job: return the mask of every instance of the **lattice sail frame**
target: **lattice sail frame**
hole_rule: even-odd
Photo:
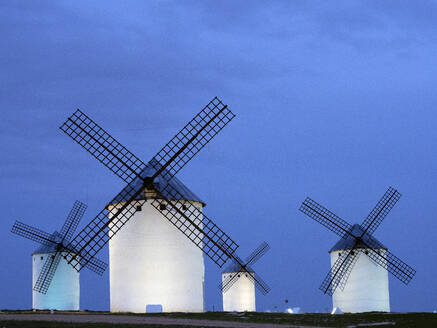
[[[132,183],[129,184],[118,194],[114,198],[110,203],[111,204],[122,197],[127,197],[127,201],[117,206],[110,205],[105,208],[89,223],[73,238],[69,245],[70,249],[77,249],[79,252],[69,252],[66,256],[66,261],[70,264],[79,272],[82,268],[88,264],[89,259],[94,258],[96,255],[106,244],[129,220],[136,212],[136,206],[142,206],[147,201],[143,200],[136,200],[136,197],[143,191],[137,187],[136,189]],[[133,192],[133,196],[129,195]],[[90,234],[93,237],[89,238]]]
[[[127,149],[111,136],[102,128],[78,108],[60,127],[60,129],[91,154],[99,161],[124,181],[129,184],[145,169],[146,164],[143,162]]]
[[[368,256],[376,263],[385,269],[402,282],[407,286],[414,276],[417,271],[404,262],[388,250],[379,250],[376,244],[371,241],[367,242],[363,242],[364,246],[369,249]]]
[[[166,171],[164,178],[169,181],[208,143],[232,120],[235,116],[221,100],[215,97],[190,121],[152,158],[149,162],[158,172],[164,168]],[[189,146],[184,148],[185,144]]]
[[[28,225],[19,221],[15,221],[15,222],[11,230],[11,232],[18,235],[46,246],[51,246],[58,243],[52,239],[52,235],[44,231],[34,227]]]
[[[171,200],[166,197],[160,192],[158,197],[152,200],[151,205],[156,209],[176,227],[183,233],[198,247],[220,267],[228,260],[239,246],[205,214],[201,212],[197,206],[192,202],[187,200],[180,200],[183,196],[172,185],[168,184],[162,191],[171,196]],[[167,210],[161,210],[163,204],[166,206]]]
[[[62,257],[62,253],[58,251],[49,256],[48,256],[41,270],[33,289],[34,290],[43,294],[46,294],[50,286],[52,280],[56,272],[58,266]]]
[[[361,238],[366,234],[370,236],[379,226],[383,220],[400,198],[401,194],[395,189],[390,186],[384,195],[361,225],[363,232],[359,239],[360,243],[356,242],[354,247],[348,251],[344,259],[338,258],[321,284],[320,289],[331,296],[339,285],[343,291],[348,278],[361,252],[361,247],[366,247],[366,255],[370,257],[374,262],[387,270],[404,284],[408,284],[414,276],[416,271],[393,254],[387,250],[380,250],[380,246],[369,239],[365,241]],[[308,197],[302,204],[299,210],[308,216],[343,238],[350,236],[358,240],[356,236],[351,233],[352,229],[351,225]]]
[[[361,251],[357,249],[351,250],[344,252],[338,258],[332,267],[328,272],[319,289],[324,293],[332,296],[336,288],[340,287],[343,291],[352,270],[360,255]]]
[[[398,201],[402,195],[395,189],[390,186],[386,192],[377,204],[372,210],[364,221],[361,225],[362,229],[370,235],[377,229],[387,215],[395,205]]]
[[[109,204],[121,199],[125,200],[121,206],[109,206],[101,211],[92,222],[87,225],[71,242],[71,248],[79,249],[80,257],[74,253],[68,254],[67,259],[78,272],[86,262],[88,256],[94,257],[97,253],[119,230],[135,214],[136,206],[144,204],[145,200],[136,199],[152,184],[155,178],[162,177],[169,181],[220,131],[236,116],[219,99],[215,97],[150,160],[148,165],[154,168],[154,174],[150,177],[143,178],[142,173],[147,165],[113,138],[102,128],[79,109],[59,128],[84,148],[93,156],[128,184]],[[152,200],[152,205],[159,211],[217,264],[221,267],[234,253],[238,245],[204,214],[199,211],[195,210],[195,204],[185,199],[184,204],[194,216],[194,220],[189,218],[180,208],[180,204],[178,191],[169,184],[162,189],[173,198],[168,200],[162,195],[162,191],[156,190],[161,199]],[[164,201],[174,211],[162,211],[161,206]],[[136,187],[139,178],[142,183],[140,187]],[[197,224],[201,219],[202,225]]]
[[[316,221],[323,225],[330,230],[344,239],[352,228],[353,227],[349,223],[339,217],[315,201],[308,197],[307,197],[299,209],[302,212]]]
[[[79,201],[75,201],[75,202],[72,209],[69,214],[61,229],[60,234],[63,237],[62,242],[69,242],[75,231],[87,208],[87,205]]]

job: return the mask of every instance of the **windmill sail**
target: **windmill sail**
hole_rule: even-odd
[[[18,221],[14,223],[11,232],[41,244],[42,246],[36,251],[40,253],[50,253],[45,262],[41,270],[33,289],[38,292],[46,295],[64,252],[73,253],[77,254],[77,250],[69,247],[67,244],[77,227],[87,207],[83,202],[76,201],[61,229],[61,233],[56,232],[49,234],[39,229]],[[88,257],[87,268],[101,275],[106,270],[107,264],[93,257]]]
[[[78,110],[59,128],[63,131],[128,184],[109,204],[115,204],[117,200],[124,200],[119,206],[113,206],[103,209],[71,242],[71,247],[79,250],[85,257],[80,257],[73,253],[68,254],[68,262],[78,270],[87,262],[86,256],[94,257],[101,249],[135,214],[137,206],[141,206],[146,202],[142,195],[149,189],[154,189],[155,180],[160,178],[169,181],[221,130],[236,116],[216,97],[211,101],[155,155],[147,165],[129,151],[87,116]],[[221,266],[231,257],[238,245],[211,220],[204,215],[196,215],[193,221],[180,208],[182,204],[177,204],[180,197],[177,190],[168,183],[159,190],[153,190],[160,196],[151,203],[157,210],[184,233],[187,237],[199,247],[217,264]],[[151,175],[145,177],[141,174],[150,166],[154,169]],[[192,214],[197,214],[193,204],[187,204]],[[174,211],[166,211],[167,206],[171,207]],[[190,229],[183,227],[188,223]]]
[[[390,186],[386,192],[361,225],[357,224],[353,226],[348,223],[310,198],[309,197],[301,204],[300,211],[343,238],[330,250],[346,250],[335,262],[323,281],[320,288],[324,293],[332,295],[338,286],[343,290],[359,256],[364,249],[365,254],[374,262],[389,272],[402,282],[407,285],[414,276],[416,272],[414,269],[394,255],[371,235],[379,226],[384,219],[400,198],[401,194],[395,189]]]
[[[264,242],[259,246],[243,261],[238,255],[234,254],[233,259],[233,263],[224,270],[223,273],[229,273],[219,286],[219,289],[225,294],[238,280],[244,274],[251,282],[255,284],[260,291],[265,295],[272,289],[269,286],[251,267],[251,265],[258,261],[271,247],[265,242]]]

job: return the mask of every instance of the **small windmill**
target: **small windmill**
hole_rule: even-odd
[[[60,128],[64,132],[128,184],[109,203],[71,242],[71,247],[78,250],[80,254],[84,253],[87,257],[81,257],[71,251],[67,256],[68,262],[79,271],[86,264],[87,258],[95,256],[133,216],[144,210],[153,217],[147,206],[150,205],[179,230],[193,243],[220,267],[230,258],[238,262],[241,260],[233,255],[238,246],[230,237],[202,212],[200,202],[192,193],[174,177],[206,144],[236,116],[216,96],[189,122],[146,164],[123,146],[96,123],[78,109]],[[203,262],[198,269],[203,272]],[[111,272],[117,272],[111,266]],[[133,243],[129,238],[126,243]],[[119,288],[111,288],[114,292]]]
[[[344,312],[390,311],[387,270],[403,283],[408,284],[413,277],[416,271],[393,254],[382,244],[372,236],[374,232],[397,202],[401,196],[397,190],[390,187],[361,225],[351,225],[308,197],[300,206],[300,211],[321,224],[341,237],[340,241],[330,250],[331,256],[331,269],[326,276],[320,287],[323,292],[333,296],[333,308],[339,308]]]
[[[68,252],[76,253],[76,249],[71,249],[68,244],[76,229],[87,207],[84,203],[76,201],[61,229],[61,231],[50,234],[16,220],[10,232],[42,244],[33,254],[33,277],[34,282],[33,293],[33,308],[40,309],[78,309],[79,305],[79,274],[64,262],[61,257]],[[107,264],[95,258],[88,258],[87,268],[101,275],[107,267]],[[55,288],[48,290],[53,280],[56,280],[56,284]],[[57,270],[61,265],[62,271]]]
[[[256,262],[271,248],[265,241],[260,246],[253,251],[244,261],[236,255],[232,262],[222,273],[222,282],[219,286],[223,294],[223,311],[238,312],[248,311],[252,312],[256,311],[255,296],[255,285],[265,295],[270,291],[270,287],[255,272],[251,267]]]

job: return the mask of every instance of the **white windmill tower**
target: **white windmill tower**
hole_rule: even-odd
[[[388,271],[385,269],[386,261],[378,265],[368,256],[361,255],[361,253],[367,255],[372,251],[359,241],[357,243],[354,237],[349,235],[344,238],[341,238],[329,251],[331,259],[331,273],[338,269],[336,262],[345,259],[350,252],[348,263],[344,270],[348,270],[340,281],[339,287],[332,293],[333,308],[338,308],[345,312],[368,312],[373,311],[390,312]],[[364,240],[366,245],[372,245],[372,248],[384,257],[388,249],[372,236],[364,233]],[[355,224],[352,228],[352,235],[357,236],[361,236],[364,231],[359,224]]]
[[[58,253],[57,246],[53,244],[51,245],[42,245],[36,249],[32,256],[32,283],[34,287],[32,293],[32,308],[41,310],[45,309],[64,310],[79,310],[80,296],[80,281],[79,283],[80,274],[71,266],[67,264],[66,260],[62,257],[62,253]],[[40,285],[39,278],[41,274],[45,275],[50,266],[56,267],[56,271],[52,276],[50,286],[45,293],[38,291],[38,285]],[[51,235],[52,240],[60,240],[60,234],[56,232]]]
[[[244,261],[236,255],[234,256],[233,261],[222,273],[222,281],[219,287],[222,291],[223,303],[223,311],[228,312],[256,312],[255,291],[255,284],[264,295],[270,291],[270,287],[259,277],[251,267],[257,260],[267,252],[270,247],[265,241],[260,246],[251,253]]]
[[[391,273],[403,283],[408,284],[415,274],[415,270],[394,255],[382,244],[372,236],[374,232],[401,196],[398,191],[390,187],[361,225],[351,225],[308,197],[301,205],[300,210],[338,235],[342,237],[330,251],[331,263],[331,268],[320,287],[323,292],[332,296],[334,309],[339,309],[343,312],[362,312],[379,311],[390,312],[388,275],[387,271]]]
[[[250,271],[244,272],[239,272],[238,264],[222,272],[222,283],[224,284],[229,277],[235,276],[239,278],[227,291],[222,293],[223,303],[223,311],[228,312],[256,312],[255,291],[255,284],[253,278],[254,273]]]
[[[81,256],[93,257],[109,242],[110,253],[111,311],[130,311],[134,312],[157,311],[183,311],[196,312],[203,311],[203,283],[204,271],[202,251],[220,267],[230,258],[235,259],[234,253],[238,245],[211,220],[202,212],[203,202],[174,177],[218,132],[232,120],[235,115],[216,97],[211,101],[146,164],[123,146],[79,109],[59,128],[127,183],[126,187],[70,242]],[[80,270],[80,259],[72,252],[67,257],[69,263]],[[194,245],[185,240],[183,235],[189,239]],[[175,227],[183,234],[179,236]]]
[[[32,255],[32,274],[33,280],[32,309],[78,310],[80,294],[79,273],[72,266],[68,265],[64,257],[70,251],[75,251],[69,246],[69,242],[74,232],[86,209],[86,205],[76,200],[60,232],[56,232],[49,234],[41,230],[18,221],[13,225],[11,232],[42,244]],[[102,274],[107,265],[96,259],[91,259],[87,267],[97,273]]]
[[[177,230],[171,222],[164,220],[161,213],[149,202],[142,203],[138,202],[147,198],[160,198],[154,190],[163,190],[164,198],[172,198],[163,188],[168,185],[173,189],[178,191],[178,206],[195,224],[201,224],[198,214],[194,215],[187,209],[195,206],[196,212],[201,214],[204,203],[179,180],[175,176],[169,181],[165,179],[169,173],[165,170],[161,176],[155,180],[154,189],[147,189],[137,197],[135,202],[136,212],[133,217],[114,238],[109,240],[110,288],[110,306],[111,312],[153,312],[157,311],[172,312],[204,312],[204,263],[202,249],[198,247]],[[116,199],[109,206],[109,212],[113,213],[115,208],[123,205],[124,199]],[[143,176],[151,176],[154,172],[153,167],[148,166],[143,172]],[[171,207],[163,208],[167,205],[162,204],[162,211],[172,211]],[[110,238],[112,233],[110,229]]]

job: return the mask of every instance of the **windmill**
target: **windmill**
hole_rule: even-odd
[[[301,205],[300,211],[321,224],[341,237],[340,241],[330,250],[331,258],[331,269],[326,276],[320,287],[323,292],[333,297],[333,307],[348,312],[390,311],[388,283],[388,271],[403,283],[407,285],[414,276],[416,271],[393,254],[381,243],[377,240],[372,235],[402,195],[395,189],[390,187],[373,209],[361,225],[351,225],[308,197]]]
[[[255,296],[255,284],[265,296],[270,290],[270,287],[259,277],[251,267],[256,262],[271,248],[265,241],[260,246],[253,251],[244,261],[236,255],[232,262],[222,273],[222,282],[219,286],[223,295],[223,311],[236,312],[252,312],[256,311]]]
[[[183,293],[182,289],[161,291],[169,284],[174,288],[188,284],[187,290],[194,290],[192,297],[202,303],[202,307],[186,304],[185,311],[203,311],[203,262],[202,251],[220,267],[230,258],[239,261],[233,254],[239,245],[202,212],[203,203],[184,185],[175,176],[206,144],[236,116],[216,96],[190,121],[146,164],[123,146],[83,112],[78,110],[61,125],[60,129],[119,177],[128,184],[108,204],[70,243],[73,248],[87,255],[83,258],[72,252],[67,255],[68,262],[79,271],[85,265],[89,257],[93,257],[110,241],[111,311],[129,310],[135,312],[144,312],[143,306],[161,305],[164,311],[180,309],[173,300],[184,302],[187,300],[174,297],[175,292]],[[159,252],[153,254],[153,245],[144,245],[144,233],[152,233],[154,228],[163,230],[165,237],[155,233],[151,235],[157,242],[170,240],[169,235],[175,238],[180,238],[173,234],[155,217],[156,213],[165,218],[186,236],[201,252],[194,254],[195,247],[190,246],[189,255],[181,256],[180,249],[189,249],[181,241],[169,248],[159,247]],[[146,288],[142,288],[145,280],[135,275],[136,270],[153,275],[159,288],[145,301]],[[144,262],[121,260],[120,258],[129,258],[123,252],[134,249],[130,254],[132,259],[138,258],[143,250],[170,272],[166,272],[149,261]],[[126,229],[128,237],[113,238],[129,221],[133,216],[141,216],[144,220],[133,220]],[[187,277],[195,276],[202,282],[195,287]],[[121,304],[128,296],[132,303],[123,308]],[[184,264],[185,256],[193,259],[194,263]],[[185,269],[191,265],[196,272]],[[116,279],[111,276],[123,272]],[[168,265],[177,261],[179,265]],[[156,299],[156,304],[148,303]],[[118,242],[123,239],[123,246]],[[125,285],[129,281],[134,283]]]
[[[69,248],[68,244],[76,229],[87,207],[84,203],[76,201],[61,229],[61,231],[50,234],[21,222],[16,221],[12,227],[11,232],[18,235],[37,242],[42,245],[33,253],[33,309],[79,310],[79,273],[72,269],[61,256],[69,252],[81,255],[74,249]],[[95,258],[90,258],[86,266],[91,270],[101,275],[107,267],[107,264]]]

